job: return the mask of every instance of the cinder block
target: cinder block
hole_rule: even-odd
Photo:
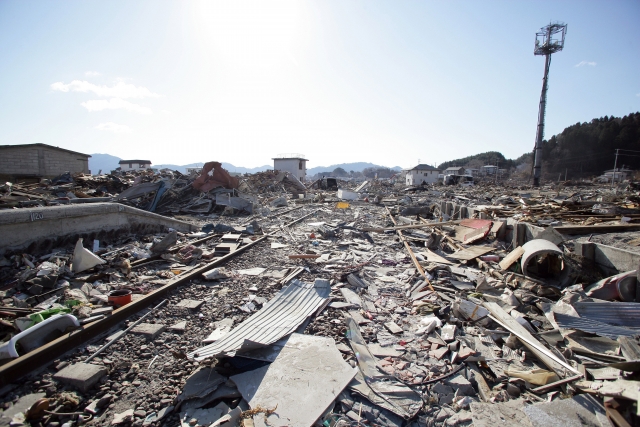
[[[99,382],[102,377],[108,373],[107,369],[103,366],[83,363],[75,363],[64,368],[52,377],[56,380],[68,384],[84,392],[88,391],[92,387]]]
[[[155,339],[158,335],[166,330],[166,326],[161,324],[141,323],[131,330],[131,332],[137,334],[142,335],[149,340]]]

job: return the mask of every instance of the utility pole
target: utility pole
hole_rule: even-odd
[[[549,69],[551,60],[551,54],[562,50],[564,46],[564,41],[567,25],[562,23],[555,23],[542,28],[536,35],[536,39],[534,51],[534,55],[545,55],[545,65],[541,95],[540,99],[537,130],[534,153],[534,170],[533,185],[536,187],[540,186],[542,143],[544,136],[544,131]],[[558,38],[553,38],[556,34]]]
[[[614,184],[616,176],[617,161],[619,150],[620,149],[616,149],[616,150],[613,173],[612,178],[612,189],[614,186]]]
[[[568,168],[566,168],[565,171],[565,183],[567,180],[567,176]]]

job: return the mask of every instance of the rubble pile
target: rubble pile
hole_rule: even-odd
[[[640,300],[637,261],[632,250],[606,266],[595,252],[607,250],[600,242],[617,241],[617,248],[633,249],[633,239],[626,238],[639,214],[637,190],[596,187],[544,188],[540,191],[486,185],[473,188],[406,187],[390,183],[361,183],[334,191],[318,186],[304,190],[286,174],[266,172],[223,184],[214,173],[174,180],[156,207],[164,213],[192,213],[203,231],[186,235],[172,231],[155,235],[128,236],[87,249],[85,241],[49,254],[6,253],[0,258],[3,305],[0,309],[4,339],[0,352],[7,366],[48,343],[30,340],[28,331],[53,318],[58,334],[108,320],[132,304],[153,301],[85,342],[2,388],[3,419],[6,424],[77,425],[286,426],[354,426],[619,425],[634,425],[638,420]],[[224,223],[209,223],[211,208],[225,205]],[[112,306],[119,297],[131,298],[119,308]],[[251,202],[251,211],[241,207],[238,199]],[[635,267],[621,270],[616,267],[636,262]]]

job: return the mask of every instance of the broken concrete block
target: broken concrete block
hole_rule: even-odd
[[[107,369],[103,366],[83,363],[77,363],[65,367],[53,376],[54,379],[63,383],[68,384],[78,389],[83,392],[85,392],[98,383],[101,378],[108,373]]]
[[[531,423],[535,427],[562,426],[607,426],[611,425],[607,417],[606,412],[600,401],[592,396],[586,395],[577,395],[570,399],[557,399],[551,402],[547,402],[535,404],[524,407],[523,411],[526,415]]]
[[[461,359],[465,359],[470,356],[474,355],[476,352],[476,351],[468,347],[464,346],[463,345],[458,353],[458,357]]]
[[[132,408],[121,413],[118,413],[114,414],[114,417],[111,423],[113,425],[123,424],[123,423],[131,421],[133,419],[134,411]]]
[[[516,425],[526,427],[531,427],[531,424],[523,411],[524,407],[524,400],[511,400],[509,401],[495,404],[489,403],[470,403],[474,427],[491,427]]]
[[[446,324],[446,325],[442,327],[440,336],[441,336],[444,341],[449,342],[453,341],[455,339],[455,335],[458,328],[454,325]]]
[[[398,334],[403,332],[403,329],[393,322],[388,322],[383,324],[392,334]]]
[[[169,331],[170,330],[177,332],[183,332],[186,330],[187,322],[188,321],[181,321],[183,322],[179,322],[169,327]]]
[[[193,310],[196,310],[200,308],[204,303],[204,301],[185,299],[177,303],[177,307],[185,308]]]
[[[448,347],[442,347],[434,350],[430,350],[429,353],[431,356],[439,360],[442,359],[449,350]]]
[[[141,335],[150,340],[155,339],[158,335],[166,330],[165,325],[160,324],[142,323],[131,330],[132,333]]]
[[[471,383],[461,374],[459,374],[446,380],[446,384],[451,387],[455,390],[457,396],[475,396],[476,392]]]
[[[444,384],[440,382],[438,382],[432,387],[431,391],[438,394],[453,394],[455,390],[451,387]]]
[[[453,403],[455,396],[454,394],[448,394],[444,395],[440,395],[439,398],[439,405],[449,404]]]

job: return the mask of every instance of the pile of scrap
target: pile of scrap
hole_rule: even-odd
[[[154,292],[182,274],[217,260],[252,242],[253,228],[228,226],[223,224],[204,227],[209,231],[187,234],[180,233],[174,230],[152,235],[136,236],[122,236],[111,242],[92,241],[88,248],[81,238],[72,246],[55,250],[51,253],[37,254],[6,252],[0,257],[0,277],[2,300],[0,310],[0,363],[23,354],[60,336],[70,326],[76,327],[105,319],[115,310]],[[51,334],[37,346],[22,347],[14,351],[15,341],[27,332],[32,332],[40,324],[59,316],[63,326],[58,334]],[[66,319],[72,319],[73,325],[67,325]],[[12,351],[3,351],[9,345]]]
[[[543,192],[525,198],[525,189],[490,186],[442,191],[435,188],[413,189],[382,182],[349,187],[355,199],[339,200],[338,189],[313,188],[316,197],[302,199],[287,189],[274,171],[241,178],[235,193],[228,192],[214,167],[193,186],[194,175],[184,186],[167,189],[167,205],[178,212],[194,200],[232,203],[239,194],[253,196],[257,208],[251,217],[229,215],[227,224],[203,224],[202,234],[142,236],[96,251],[70,247],[57,258],[16,254],[6,257],[7,279],[26,278],[47,261],[59,266],[56,288],[63,279],[73,287],[79,276],[90,294],[103,285],[133,290],[158,281],[186,277],[155,310],[135,314],[119,329],[65,355],[23,384],[13,384],[10,407],[36,420],[82,424],[92,416],[96,425],[267,426],[370,426],[605,425],[624,426],[638,424],[640,283],[637,270],[605,271],[586,256],[574,234],[584,230],[590,241],[602,240],[605,221],[589,226],[562,216],[586,208],[589,197],[627,209],[635,209],[633,190],[609,199],[608,189],[583,189],[577,195],[566,189],[550,197]],[[47,404],[62,406],[67,392],[75,395],[74,416],[34,414],[27,403],[46,397]],[[73,272],[76,248],[103,261],[82,272]],[[5,299],[8,323],[36,307],[12,305]],[[213,269],[212,260],[224,254],[240,252],[244,246],[254,248]],[[621,210],[610,223],[633,226],[633,212]],[[6,288],[21,287],[12,294],[30,292],[24,280]],[[305,200],[293,209],[285,205],[298,200]],[[570,194],[570,204],[557,201]]]

